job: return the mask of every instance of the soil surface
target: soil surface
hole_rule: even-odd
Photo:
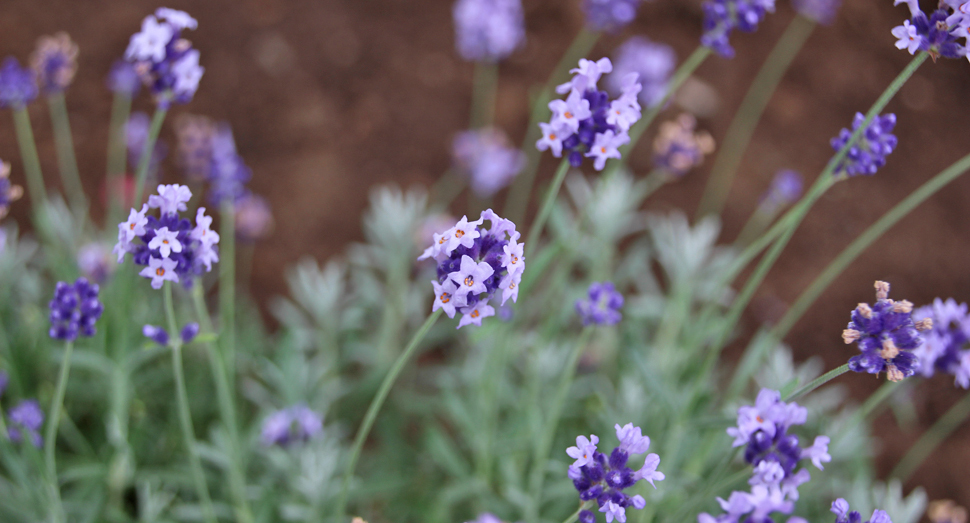
[[[348,242],[362,239],[360,220],[370,187],[385,183],[430,185],[448,168],[450,139],[468,123],[473,68],[454,53],[450,0],[214,0],[169,3],[198,17],[200,29],[189,34],[207,69],[195,101],[175,110],[230,121],[241,153],[255,173],[251,188],[271,201],[277,223],[274,236],[257,246],[251,288],[259,301],[284,291],[283,270],[305,254],[322,260],[341,253]],[[724,216],[724,239],[734,239],[777,169],[792,168],[813,179],[832,154],[828,140],[868,107],[911,58],[895,48],[890,30],[908,14],[887,0],[846,0],[834,25],[817,28],[772,99],[747,153]],[[926,63],[886,109],[898,115],[899,147],[878,175],[838,184],[818,202],[756,296],[735,352],[761,321],[775,320],[839,251],[901,198],[967,152],[966,122],[970,121],[970,66],[963,59]],[[970,301],[968,179],[959,179],[912,213],[845,271],[787,337],[799,358],[821,355],[829,369],[843,363],[852,351],[839,338],[855,303],[873,301],[873,280],[891,281],[893,297],[923,304],[938,296]],[[80,70],[67,96],[80,164],[89,198],[97,196],[104,172],[110,97],[104,86],[104,75],[156,3],[140,0],[9,0],[0,19],[0,53],[26,60],[38,36],[66,30],[80,46]],[[517,142],[523,137],[528,117],[528,90],[545,79],[584,22],[576,0],[524,0],[529,43],[501,66],[496,122]],[[756,33],[734,35],[737,59],[710,58],[697,70],[695,88],[712,91],[699,124],[720,140],[755,73],[794,15],[787,0],[780,0],[776,14],[769,15]],[[701,22],[700,0],[657,0],[644,4],[634,25],[601,39],[591,57],[607,55],[628,37],[637,33],[673,46],[682,61],[697,46]],[[882,439],[878,469],[884,476],[923,431],[963,394],[945,376],[919,385],[913,399],[919,419],[902,428],[889,413],[879,418],[875,429]],[[922,466],[905,487],[925,486],[932,499],[951,498],[970,506],[970,423],[965,423]],[[659,212],[685,208],[692,215],[705,183],[710,163],[652,197],[648,207]],[[35,103],[30,109],[49,185],[57,185],[55,157],[46,107]],[[24,184],[11,120],[0,120],[0,158],[14,162],[14,181]],[[881,384],[870,376],[850,375],[839,378],[861,400]],[[634,170],[645,175],[651,164],[649,143],[641,143],[630,159]],[[163,168],[166,180],[178,181],[177,170],[169,159]],[[546,157],[539,176],[549,178],[555,162]],[[27,205],[20,205],[12,215],[24,224]],[[149,112],[151,104],[143,94],[135,106]],[[174,145],[171,126],[166,126],[162,137]]]

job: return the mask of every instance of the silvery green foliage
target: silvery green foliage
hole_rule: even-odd
[[[731,296],[724,280],[735,254],[732,249],[716,245],[720,230],[720,221],[712,217],[703,219],[692,227],[682,212],[672,212],[666,215],[652,215],[648,217],[648,227],[655,255],[671,285],[690,284],[696,296],[705,301],[716,302],[724,302]]]
[[[139,509],[139,522],[148,523],[167,521],[161,517],[169,508],[176,496],[175,492],[169,490],[160,486],[155,482],[146,480],[139,482],[137,489],[137,497]]]
[[[277,298],[273,304],[274,316],[291,330],[301,346],[316,346],[319,350],[337,351],[336,343],[342,331],[358,329],[362,321],[362,311],[355,304],[354,296],[350,291],[346,266],[338,261],[331,261],[321,268],[314,259],[305,258],[287,272],[287,282],[291,299]]]

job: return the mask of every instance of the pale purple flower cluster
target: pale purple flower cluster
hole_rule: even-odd
[[[595,31],[615,31],[629,24],[635,19],[639,5],[644,0],[584,0],[583,7],[589,28]]]
[[[241,240],[247,242],[254,242],[268,236],[273,231],[274,221],[269,204],[265,198],[251,193],[247,193],[235,203],[235,224],[236,236]]]
[[[152,288],[160,289],[165,281],[180,282],[187,286],[191,285],[192,277],[211,271],[211,264],[219,261],[217,245],[220,235],[211,229],[212,218],[205,215],[205,208],[198,208],[196,216],[196,224],[194,228],[189,220],[180,217],[179,212],[187,210],[187,205],[192,195],[188,187],[180,185],[158,185],[158,195],[150,195],[148,203],[143,205],[139,212],[132,208],[127,221],[119,224],[118,242],[113,249],[118,258],[118,263],[123,262],[126,254],[131,253],[136,264],[146,266],[139,275],[151,279]],[[160,210],[158,218],[147,215],[149,208]],[[141,243],[134,243],[137,238]]]
[[[183,29],[197,29],[197,21],[185,12],[167,8],[159,8],[154,15],[147,16],[143,21],[141,31],[132,36],[125,53],[125,59],[134,64],[136,70],[143,83],[149,86],[159,106],[168,107],[173,102],[183,104],[192,100],[205,69],[199,65],[200,52],[193,48],[191,42],[181,36]]]
[[[510,183],[525,166],[526,158],[525,154],[517,148],[511,146],[508,139],[501,130],[494,128],[484,128],[482,129],[465,131],[457,135],[453,141],[452,152],[455,165],[468,178],[472,191],[480,197],[490,197]]]
[[[914,321],[929,319],[932,323],[932,328],[923,333],[923,344],[912,352],[920,361],[919,372],[925,377],[930,378],[937,372],[952,374],[955,378],[955,384],[965,389],[970,388],[970,350],[967,345],[970,340],[970,317],[967,303],[958,304],[951,298],[944,301],[938,298],[931,305],[919,308],[912,313]]]
[[[31,66],[36,73],[37,80],[42,91],[46,94],[50,94],[62,92],[71,84],[77,70],[77,63],[78,47],[66,33],[62,32],[52,36],[45,36],[40,38],[31,59]]]
[[[811,479],[807,468],[798,468],[801,460],[810,460],[815,467],[823,470],[823,464],[832,460],[828,452],[829,437],[817,435],[811,447],[802,448],[796,435],[787,433],[792,426],[804,424],[807,418],[807,409],[796,404],[783,402],[778,391],[762,389],[753,406],[744,406],[738,409],[737,427],[727,428],[727,433],[734,438],[733,447],[745,446],[744,458],[753,468],[750,492],[734,491],[727,500],[717,498],[724,514],[716,517],[706,513],[698,515],[698,523],[735,523],[740,520],[749,523],[764,523],[773,521],[769,515],[776,512],[790,515],[794,508],[794,502],[799,498],[798,487]]]
[[[118,94],[122,94],[131,98],[135,97],[139,91],[141,86],[141,80],[134,66],[130,62],[120,59],[114,62],[110,70],[106,80],[106,84],[110,91]]]
[[[111,260],[111,248],[106,244],[99,242],[92,242],[82,246],[78,251],[77,260],[78,267],[83,276],[96,283],[101,284],[105,282],[113,272],[115,267]]]
[[[887,156],[892,153],[898,143],[896,136],[891,134],[896,122],[896,115],[892,113],[874,117],[870,124],[851,147],[843,159],[833,172],[833,176],[840,177],[849,177],[859,175],[872,175],[885,165]],[[856,113],[853,122],[852,131],[843,127],[839,135],[831,140],[831,146],[836,151],[841,150],[848,142],[851,136],[865,121],[865,116],[861,113]]]
[[[735,28],[744,32],[752,32],[756,30],[759,23],[768,12],[774,12],[774,0],[707,0],[703,5],[704,16],[703,27],[704,32],[700,42],[725,58],[732,58],[735,53],[729,41],[730,34]]]
[[[43,441],[40,431],[44,421],[44,414],[40,407],[39,403],[33,399],[28,399],[21,402],[9,411],[8,416],[8,436],[11,441],[19,444],[29,439],[32,444],[38,448],[42,447]]]
[[[715,142],[712,136],[706,131],[696,131],[697,120],[689,113],[683,113],[675,120],[665,122],[661,124],[653,144],[654,154],[654,165],[656,169],[663,172],[670,178],[679,178],[683,176],[689,171],[703,162],[704,156],[712,152],[715,148]]]
[[[928,16],[919,7],[918,0],[896,0],[894,4],[906,3],[910,9],[912,17],[903,24],[892,29],[892,35],[897,38],[896,48],[905,49],[912,55],[919,51],[926,52],[935,58],[939,57],[952,58],[970,57],[965,46],[956,41],[963,38],[966,45],[970,34],[970,0],[944,0],[940,2],[940,7]]]
[[[878,375],[885,370],[890,381],[899,381],[914,374],[920,367],[920,359],[912,352],[924,342],[919,332],[932,328],[932,319],[926,318],[914,323],[912,316],[913,304],[907,300],[895,301],[888,298],[890,286],[887,282],[875,281],[877,302],[872,306],[862,302],[851,312],[851,321],[841,335],[847,345],[856,342],[862,354],[852,357],[849,361],[849,369],[855,372],[865,372]]]
[[[481,513],[475,520],[465,523],[504,523],[498,517],[490,513]]]
[[[588,289],[588,299],[581,299],[576,301],[575,306],[577,313],[583,321],[583,325],[614,325],[622,319],[620,311],[624,303],[624,298],[615,288],[612,282],[593,282]]]
[[[577,167],[581,164],[584,156],[594,158],[594,169],[603,170],[608,159],[622,157],[617,148],[631,141],[627,130],[641,118],[641,107],[637,99],[642,87],[635,72],[622,77],[620,98],[610,101],[608,93],[597,89],[597,83],[603,74],[610,73],[613,69],[612,62],[606,57],[595,62],[584,59],[579,60],[579,67],[571,70],[575,75],[571,81],[557,87],[557,93],[569,95],[565,100],[554,100],[548,104],[552,114],[550,123],[539,123],[543,137],[535,144],[540,151],[551,150],[555,157],[561,157],[564,150],[571,165]]]
[[[7,57],[0,68],[0,107],[8,107],[16,109],[22,108],[35,99],[39,93],[35,72],[30,69],[22,67],[17,59],[13,57]]]
[[[606,77],[606,82],[609,90],[615,94],[622,92],[623,86],[621,80],[631,73],[637,73],[642,87],[638,97],[639,102],[644,106],[651,107],[661,103],[667,93],[670,78],[676,65],[676,55],[670,46],[660,43],[653,42],[642,36],[633,36],[617,49],[613,59],[614,67],[613,73]]]
[[[232,131],[227,123],[220,123],[211,139],[211,160],[208,180],[210,184],[208,196],[208,200],[214,204],[220,204],[226,200],[234,204],[248,194],[245,184],[252,178],[252,172],[237,151]]]
[[[501,306],[510,299],[516,301],[525,264],[523,243],[519,243],[520,235],[513,222],[500,217],[488,208],[481,213],[480,219],[470,223],[465,216],[453,227],[440,234],[434,233],[432,246],[426,249],[418,260],[431,258],[437,262],[437,281],[432,281],[435,295],[433,311],[441,309],[452,319],[457,312],[463,313],[458,328],[471,324],[481,326],[483,318],[495,315],[495,310],[489,303],[501,289]],[[482,226],[485,221],[489,221],[491,226],[487,231]]]
[[[632,506],[639,510],[645,508],[646,500],[640,495],[627,495],[624,490],[631,487],[641,480],[645,480],[656,488],[655,481],[665,480],[665,474],[656,470],[661,460],[657,454],[651,453],[646,456],[643,466],[637,471],[626,466],[631,455],[645,453],[650,447],[650,438],[642,435],[641,428],[629,423],[624,426],[615,425],[616,435],[620,443],[608,456],[596,450],[599,439],[596,435],[576,437],[576,446],[566,448],[567,455],[576,460],[568,469],[568,474],[579,494],[580,500],[585,501],[595,500],[599,506],[599,512],[604,512],[607,523],[611,523],[615,520],[620,523],[626,523],[626,509]],[[593,523],[596,519],[595,514],[588,510],[581,510],[578,516],[579,523]]]
[[[142,332],[144,336],[154,341],[160,345],[167,346],[170,339],[169,333],[163,328],[147,324],[143,326]],[[188,344],[198,335],[200,328],[198,323],[193,322],[185,325],[182,329],[179,334],[182,344]]]
[[[465,59],[470,61],[497,62],[507,57],[521,45],[525,38],[525,27],[521,0],[457,0],[453,8],[457,52]]]
[[[841,0],[793,0],[793,5],[797,12],[803,16],[822,24],[830,24],[833,20],[841,3]]]
[[[79,278],[72,284],[61,281],[56,284],[53,299],[49,302],[50,318],[51,326],[48,333],[51,338],[67,341],[74,341],[79,334],[89,338],[96,333],[95,324],[102,314],[104,309],[98,298],[99,292],[99,285],[90,283],[86,278]]]
[[[769,188],[762,197],[758,210],[763,213],[768,214],[775,214],[778,210],[791,204],[799,198],[802,192],[803,186],[803,181],[801,176],[798,172],[786,169],[778,172],[773,179]]]
[[[216,124],[206,116],[182,114],[175,119],[175,133],[177,140],[177,160],[185,175],[188,180],[195,183],[201,183],[209,177],[212,161],[212,138],[216,132]]]
[[[13,185],[9,178],[11,170],[9,162],[0,161],[0,218],[5,217],[8,213],[10,204],[20,198],[23,193],[22,187],[17,185]]]
[[[316,436],[322,432],[322,418],[315,412],[303,404],[276,411],[265,419],[262,426],[261,437],[263,443],[268,446],[277,445],[284,447],[297,442],[304,442]]]
[[[862,523],[861,514],[856,511],[850,511],[849,503],[844,498],[839,498],[832,503],[830,511],[835,514],[837,518],[835,523]],[[892,523],[891,519],[885,511],[876,509],[869,520],[864,523]]]

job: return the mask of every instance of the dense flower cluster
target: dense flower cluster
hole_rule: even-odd
[[[31,57],[31,66],[36,73],[36,77],[42,91],[46,94],[58,93],[64,91],[72,82],[77,70],[77,63],[78,47],[70,38],[67,33],[61,32],[53,36],[42,36],[38,41],[37,47]]]
[[[842,0],[793,0],[793,5],[797,12],[803,16],[823,24],[830,24],[833,20]]]
[[[672,178],[677,178],[681,177],[693,168],[701,164],[705,155],[713,152],[715,145],[714,139],[705,131],[695,131],[697,121],[692,115],[685,113],[679,116],[676,120],[665,122],[659,126],[658,134],[654,141],[654,167]]]
[[[504,305],[508,300],[517,301],[519,286],[525,266],[524,245],[518,241],[520,237],[513,222],[500,217],[488,208],[481,213],[480,219],[470,223],[465,216],[453,227],[440,234],[433,234],[433,243],[418,259],[434,259],[437,263],[437,281],[432,281],[435,295],[433,311],[441,309],[452,319],[457,311],[463,314],[458,327],[473,324],[479,326],[484,318],[495,315],[495,310],[489,303],[500,289],[502,293],[500,305]],[[492,226],[487,230],[481,227],[486,220]]]
[[[510,183],[525,166],[526,155],[516,147],[512,147],[504,133],[494,127],[462,132],[455,137],[452,148],[454,162],[459,171],[467,176],[472,191],[482,197],[489,197]]]
[[[142,332],[144,336],[154,341],[160,345],[167,346],[170,339],[169,333],[163,328],[147,324],[143,326]],[[179,334],[182,344],[188,344],[198,335],[200,328],[199,324],[193,322],[185,325],[182,329]]]
[[[667,92],[670,78],[676,65],[676,55],[669,45],[653,42],[643,36],[633,36],[617,49],[613,60],[614,72],[606,77],[606,83],[612,93],[621,93],[623,88],[621,80],[631,73],[637,73],[642,89],[637,98],[643,106],[651,107],[661,103]]]
[[[582,501],[596,500],[600,512],[604,512],[607,523],[612,523],[613,519],[621,523],[626,522],[626,509],[631,506],[637,509],[643,509],[647,503],[641,495],[630,496],[623,491],[643,479],[656,488],[655,481],[665,480],[665,474],[656,470],[661,460],[657,454],[651,453],[646,456],[643,466],[637,471],[626,466],[631,455],[645,453],[650,447],[650,438],[642,435],[641,428],[629,423],[624,426],[615,425],[616,435],[620,443],[608,456],[596,450],[599,439],[596,435],[576,437],[576,446],[570,447],[566,450],[567,455],[576,460],[568,469],[568,475],[577,490]],[[593,523],[596,519],[593,511],[583,510],[578,515],[579,523]]]
[[[125,58],[133,64],[143,83],[150,88],[160,106],[166,107],[173,102],[184,104],[192,100],[205,69],[199,65],[200,52],[193,48],[191,42],[181,36],[183,30],[197,28],[197,21],[185,12],[167,8],[159,8],[154,15],[147,16],[143,21],[141,31],[133,35],[125,53]]]
[[[849,177],[857,175],[874,175],[878,169],[885,165],[886,158],[896,147],[898,142],[896,136],[891,134],[896,122],[896,115],[892,113],[880,116],[876,116],[854,144],[850,148],[845,156],[832,174],[837,177]],[[853,122],[852,131],[843,127],[839,135],[831,140],[831,146],[836,151],[841,150],[848,142],[851,136],[865,121],[865,116],[861,113],[856,113]]]
[[[843,498],[839,498],[832,503],[830,511],[837,515],[836,523],[861,523],[861,514],[856,511],[850,511],[850,507],[847,501]],[[876,509],[869,520],[864,523],[892,523],[891,519],[885,511]]]
[[[13,57],[7,57],[0,68],[0,107],[23,108],[37,97],[39,92],[35,74],[33,70],[22,67],[17,59]]]
[[[314,411],[303,405],[299,405],[276,411],[265,419],[262,426],[261,437],[263,443],[268,446],[276,445],[283,446],[298,442],[304,442],[316,436],[322,432],[322,418]]]
[[[139,275],[151,279],[153,288],[160,289],[165,281],[180,282],[187,286],[192,284],[192,277],[210,271],[212,263],[219,261],[217,245],[219,241],[219,234],[210,229],[212,218],[205,215],[205,207],[197,210],[195,228],[188,219],[180,218],[179,212],[188,210],[186,204],[192,197],[189,187],[178,185],[158,185],[158,195],[150,195],[148,203],[143,205],[140,211],[131,209],[128,221],[119,224],[118,242],[112,251],[118,256],[118,263],[123,262],[126,254],[131,253],[136,264],[146,266]],[[158,217],[147,215],[149,208],[161,210]],[[136,237],[141,243],[135,243]]]
[[[700,42],[725,58],[732,58],[735,53],[729,41],[729,35],[735,28],[744,32],[752,32],[756,30],[759,23],[768,12],[774,12],[774,0],[707,0],[703,5],[704,16],[703,27],[704,32]]]
[[[875,285],[877,301],[873,306],[861,302],[851,313],[851,321],[841,335],[847,345],[856,342],[862,354],[852,357],[849,361],[849,368],[855,372],[865,372],[878,375],[885,369],[889,381],[899,381],[914,374],[920,367],[920,360],[912,351],[920,346],[922,340],[919,331],[932,329],[933,319],[926,318],[914,323],[912,316],[913,306],[909,301],[903,300],[897,302],[888,298],[890,284],[876,280]]]
[[[471,61],[496,62],[505,58],[521,45],[525,38],[525,27],[521,0],[457,0],[453,9],[453,16],[455,25],[456,49],[464,59]]]
[[[758,210],[763,213],[768,214],[774,214],[780,209],[794,202],[800,197],[803,187],[803,181],[801,176],[798,172],[788,169],[777,172],[769,188],[762,197]]]
[[[892,35],[898,39],[896,45],[897,49],[905,49],[912,55],[918,51],[927,52],[935,59],[940,56],[947,58],[960,58],[968,55],[966,47],[956,41],[962,38],[966,42],[970,34],[970,0],[944,0],[940,2],[940,7],[928,16],[920,8],[917,0],[896,0],[895,5],[906,3],[910,9],[912,17],[903,24],[892,29]]]
[[[211,137],[211,160],[208,178],[210,185],[207,199],[215,205],[227,201],[234,204],[247,195],[248,191],[245,186],[252,176],[252,172],[238,153],[232,131],[227,123],[218,124],[216,132]]]
[[[624,298],[615,288],[612,282],[593,282],[588,289],[588,299],[581,299],[576,301],[575,308],[584,325],[615,325],[623,318],[619,311],[624,303]]]
[[[49,303],[51,325],[49,332],[50,338],[73,342],[80,334],[87,337],[93,336],[96,332],[95,324],[103,312],[103,304],[98,300],[99,290],[99,285],[90,283],[86,278],[79,278],[72,284],[65,282],[58,282],[55,288],[53,299]]]
[[[5,217],[8,213],[10,204],[20,198],[23,193],[22,187],[17,185],[13,185],[9,178],[11,168],[9,162],[0,161],[0,218]]]
[[[589,28],[595,31],[615,31],[632,22],[636,16],[639,5],[643,0],[584,0],[583,7]]]
[[[925,377],[930,378],[937,372],[949,373],[955,377],[955,384],[965,389],[970,388],[970,349],[966,348],[970,340],[970,317],[967,303],[958,304],[952,298],[945,301],[937,298],[932,305],[919,308],[913,312],[913,318],[917,323],[928,318],[932,323],[932,328],[923,333],[923,344],[912,352],[920,361],[919,371]]]
[[[554,100],[548,104],[553,114],[550,123],[539,123],[543,137],[535,144],[540,151],[550,149],[555,157],[561,157],[564,150],[571,165],[578,168],[584,156],[594,158],[594,168],[602,171],[608,158],[621,158],[619,147],[629,142],[628,129],[641,118],[641,108],[637,98],[642,88],[636,73],[630,73],[622,79],[621,96],[611,102],[607,93],[597,89],[597,83],[602,75],[613,70],[612,63],[607,57],[595,62],[584,59],[579,60],[579,67],[571,70],[575,75],[571,81],[556,87],[559,94],[569,93],[566,100]]]
[[[43,444],[43,439],[39,432],[44,423],[44,414],[36,400],[31,399],[22,401],[8,412],[8,438],[15,443],[20,443],[28,439],[35,447],[40,448]]]
[[[132,98],[136,96],[140,89],[141,85],[141,80],[134,66],[130,62],[120,59],[115,61],[110,70],[106,82],[107,87],[113,92],[117,94],[121,94]]]

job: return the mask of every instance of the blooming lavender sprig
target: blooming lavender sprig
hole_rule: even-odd
[[[525,27],[521,0],[457,0],[453,8],[453,16],[455,27],[456,49],[463,58],[470,61],[496,62],[505,58],[523,44],[525,37]]]
[[[836,14],[841,3],[841,0],[792,0],[793,6],[799,14],[822,24],[828,25],[832,22]]]
[[[850,511],[849,503],[844,498],[839,498],[832,503],[830,511],[836,515],[836,523],[861,523],[861,514],[856,511]],[[892,523],[891,519],[885,511],[876,509],[869,520],[864,523]]]
[[[501,289],[501,306],[510,299],[516,303],[520,284],[525,265],[524,244],[518,242],[520,235],[516,230],[514,223],[499,216],[489,208],[481,213],[480,219],[470,223],[465,216],[453,227],[440,234],[434,233],[432,246],[426,249],[418,260],[431,258],[437,262],[437,281],[432,281],[435,297],[432,311],[442,309],[452,319],[457,311],[463,314],[457,328],[472,324],[479,326],[484,318],[495,315],[495,310],[489,303]],[[487,231],[482,226],[485,221],[489,221],[491,226]]]
[[[170,338],[168,332],[163,328],[147,324],[143,326],[142,332],[144,336],[154,341],[160,345],[167,346]],[[198,335],[200,328],[198,323],[193,322],[185,325],[179,333],[181,341],[183,345],[190,343]]]
[[[264,445],[269,446],[276,445],[284,447],[297,442],[304,442],[319,435],[322,431],[322,418],[315,412],[304,405],[298,405],[274,412],[264,420],[261,433],[261,438]]]
[[[796,171],[785,169],[776,173],[769,188],[762,197],[758,209],[762,213],[773,215],[780,209],[793,203],[800,197],[803,187],[803,181],[801,175]]]
[[[577,167],[581,165],[584,156],[594,158],[594,168],[602,171],[608,158],[622,158],[617,148],[631,141],[627,130],[641,118],[641,107],[637,99],[642,88],[636,73],[630,73],[622,79],[621,96],[611,102],[607,93],[597,89],[597,83],[603,74],[610,73],[613,69],[612,62],[606,57],[595,62],[584,59],[579,60],[579,67],[571,70],[575,75],[571,81],[556,87],[559,94],[569,93],[565,100],[554,100],[548,104],[553,114],[550,123],[539,123],[543,137],[535,143],[539,151],[551,150],[554,156],[558,158],[565,152],[571,165]]]
[[[642,36],[633,36],[617,49],[613,59],[614,72],[605,78],[610,91],[614,93],[622,93],[623,87],[621,80],[631,73],[637,73],[642,89],[638,96],[638,101],[643,105],[649,107],[655,106],[661,102],[666,95],[668,89],[670,78],[676,65],[676,55],[670,46],[660,43],[653,42]]]
[[[106,85],[112,92],[134,98],[139,92],[141,85],[141,80],[134,66],[130,62],[120,59],[114,62],[106,79]]]
[[[960,44],[956,41],[962,37],[965,41],[970,35],[970,2],[963,0],[945,0],[941,3],[941,8],[936,10],[928,16],[919,7],[917,0],[897,0],[895,4],[905,3],[910,7],[912,18],[903,24],[892,29],[892,35],[897,38],[896,48],[905,49],[912,55],[919,51],[927,52],[935,60],[941,56],[947,58],[960,58],[968,55],[966,46]]]
[[[958,303],[951,298],[944,301],[937,297],[931,305],[916,309],[912,315],[915,323],[928,319],[932,322],[932,328],[923,333],[923,343],[912,352],[920,361],[919,371],[925,378],[930,378],[937,372],[949,373],[955,377],[955,384],[965,389],[970,388],[970,349],[966,348],[970,340],[970,317],[967,303]]]
[[[636,16],[638,7],[644,0],[584,0],[583,7],[588,27],[595,31],[616,31],[632,22]]]
[[[517,148],[512,147],[507,137],[501,130],[493,128],[464,131],[454,138],[452,152],[455,165],[468,178],[472,191],[480,197],[490,197],[510,183],[521,172],[526,162],[526,155]]]
[[[139,275],[151,279],[152,288],[160,289],[165,281],[181,282],[186,286],[192,285],[192,277],[211,271],[212,263],[219,262],[218,251],[219,235],[211,229],[212,218],[205,215],[205,208],[198,208],[196,215],[196,224],[194,228],[189,220],[180,217],[179,212],[188,210],[186,205],[192,195],[188,187],[179,185],[158,185],[158,195],[150,195],[148,203],[143,205],[140,211],[131,208],[129,219],[119,225],[118,241],[113,250],[121,264],[130,252],[136,265],[146,266]],[[149,208],[159,208],[159,217],[148,215]]]
[[[23,108],[37,97],[39,92],[35,72],[30,69],[22,67],[15,57],[7,57],[0,68],[0,107],[8,107],[16,109]]]
[[[616,435],[620,443],[608,456],[596,450],[599,439],[596,435],[576,437],[576,446],[566,448],[566,453],[576,461],[568,467],[568,474],[579,494],[580,500],[585,501],[595,500],[599,506],[599,512],[604,512],[607,523],[611,523],[615,520],[621,523],[626,522],[626,509],[632,506],[637,509],[643,509],[647,503],[641,495],[629,496],[624,491],[643,479],[656,488],[655,481],[665,480],[665,474],[656,470],[661,460],[657,454],[651,453],[646,456],[643,466],[637,471],[626,466],[631,455],[645,453],[650,447],[650,438],[642,435],[641,428],[629,423],[623,426],[615,425]],[[578,516],[579,523],[593,523],[596,519],[595,514],[588,510],[581,510]]]
[[[211,160],[208,178],[210,185],[208,196],[210,202],[217,205],[226,201],[235,204],[245,197],[249,193],[245,186],[252,176],[252,172],[238,153],[232,131],[227,123],[220,123],[211,139]]]
[[[17,185],[13,185],[9,178],[11,168],[9,163],[0,160],[0,218],[5,217],[8,213],[10,204],[22,197],[23,193],[23,188]]]
[[[756,30],[758,25],[768,12],[774,12],[774,0],[707,0],[703,5],[704,16],[703,27],[704,32],[700,42],[725,58],[732,58],[735,52],[729,41],[730,34],[735,28],[744,32],[752,32]]]
[[[886,162],[886,157],[896,148],[898,141],[895,135],[891,134],[896,122],[896,115],[891,113],[880,116],[876,116],[854,144],[834,171],[832,176],[839,177],[849,177],[857,175],[874,175]],[[848,142],[851,136],[865,121],[865,116],[861,113],[856,113],[851,130],[844,128],[840,131],[839,135],[831,140],[831,146],[836,151],[841,150]]]
[[[70,38],[67,33],[61,32],[53,36],[44,36],[39,39],[35,50],[31,57],[31,67],[36,73],[36,77],[42,91],[47,95],[63,92],[72,82],[77,70],[77,64],[78,46]]]
[[[587,299],[576,300],[575,306],[577,313],[582,320],[585,327],[592,324],[601,325],[614,325],[622,319],[622,315],[619,311],[624,303],[624,298],[615,288],[612,282],[593,283],[589,286]]]
[[[9,422],[8,431],[8,436],[11,441],[15,443],[20,443],[28,439],[35,447],[40,448],[43,444],[43,439],[39,432],[44,423],[44,414],[40,407],[39,403],[33,399],[21,401],[17,406],[9,410],[8,417]]]
[[[133,35],[125,53],[125,59],[132,63],[143,83],[150,88],[159,106],[167,107],[172,103],[184,104],[192,100],[205,69],[199,65],[200,52],[193,48],[191,42],[181,36],[184,29],[197,29],[197,21],[185,12],[167,8],[159,8],[154,15],[149,15],[143,20],[141,31]]]
[[[907,300],[895,301],[888,298],[890,286],[888,282],[876,281],[875,285],[877,301],[873,306],[862,302],[851,312],[851,321],[841,335],[847,345],[856,342],[862,354],[852,357],[849,361],[849,369],[855,372],[866,372],[877,375],[885,370],[890,381],[899,381],[914,374],[920,367],[920,360],[912,351],[920,346],[923,341],[919,331],[932,329],[932,320],[927,318],[915,323],[912,318],[913,304]]]
[[[705,155],[713,152],[715,145],[714,139],[705,131],[695,131],[697,122],[691,114],[683,113],[675,120],[662,123],[653,144],[654,152],[654,166],[671,178],[679,178],[695,167],[701,164]]]
[[[79,334],[89,338],[96,333],[95,325],[103,312],[103,304],[98,300],[99,290],[99,285],[90,283],[86,278],[79,278],[72,284],[65,282],[58,282],[55,288],[53,299],[49,303],[51,325],[49,332],[50,338],[73,342]]]

